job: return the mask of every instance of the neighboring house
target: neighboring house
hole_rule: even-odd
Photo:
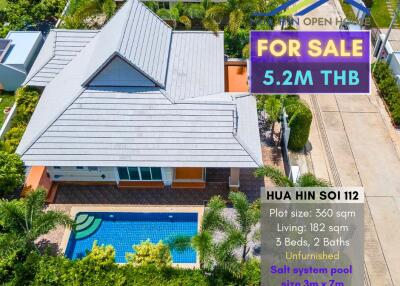
[[[206,168],[218,168],[230,170],[229,185],[233,188],[239,188],[240,168],[256,168],[262,164],[261,149],[255,98],[247,92],[227,93],[224,86],[224,34],[204,31],[175,31],[137,0],[129,0],[105,26],[101,31],[54,30],[50,34],[25,84],[45,88],[17,151],[27,166],[46,169],[52,182],[100,182],[116,184],[120,187],[185,188],[205,188],[207,180]]]
[[[386,60],[393,72],[397,79],[397,81],[400,85],[400,29],[392,29],[388,40],[385,46],[382,51],[382,55],[381,58]],[[382,34],[380,34],[374,49],[374,56],[377,57],[380,49],[385,39],[386,35],[387,29],[381,29]]]
[[[10,31],[5,39],[0,39],[0,90],[11,91],[15,91],[24,81],[43,43],[43,39],[40,32],[20,31],[16,32]]]

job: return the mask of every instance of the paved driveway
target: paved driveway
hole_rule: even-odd
[[[388,123],[387,116],[375,93],[371,96],[355,95],[331,95],[303,96],[313,109],[314,117],[310,139],[311,147],[310,156],[315,174],[330,180],[334,185],[343,186],[364,186],[367,198],[365,209],[365,263],[367,276],[366,285],[380,286],[387,285],[400,285],[400,164],[399,153],[396,148],[396,143],[400,141],[398,132]],[[307,15],[307,17],[338,17],[341,13],[337,2],[331,0],[318,9]],[[301,30],[324,30],[337,29],[336,25],[326,26],[302,26]]]

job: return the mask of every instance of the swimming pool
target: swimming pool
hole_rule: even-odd
[[[68,258],[73,259],[81,258],[85,256],[87,250],[91,250],[95,240],[98,245],[112,245],[115,249],[116,255],[115,259],[117,263],[126,263],[125,256],[126,252],[133,252],[132,245],[136,245],[148,239],[152,242],[156,243],[161,240],[167,242],[177,236],[193,236],[197,234],[198,226],[198,213],[142,213],[136,212],[132,213],[116,212],[81,212],[76,215],[75,222],[77,223],[76,232],[71,232],[65,254]],[[171,251],[173,263],[196,263],[196,252],[192,249],[188,249],[182,252],[174,250]]]

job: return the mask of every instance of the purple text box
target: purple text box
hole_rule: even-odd
[[[370,31],[364,31],[261,31],[251,31],[250,70],[250,92],[255,93],[269,94],[328,93],[370,94]],[[328,45],[335,47],[338,55],[329,54],[325,56],[321,55],[313,57],[308,52],[324,51]],[[287,52],[280,56],[282,46],[279,42],[273,50],[270,45],[277,40],[281,40],[286,44]],[[289,41],[291,41],[294,52],[289,56]],[[309,46],[311,42],[317,40],[318,45]],[[357,51],[352,50],[352,45],[358,47]],[[320,50],[314,47],[318,46]],[[274,55],[271,50],[275,51]]]

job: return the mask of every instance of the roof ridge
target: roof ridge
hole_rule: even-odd
[[[139,5],[141,5],[150,11],[150,13],[151,13],[159,19],[162,23],[173,31],[173,28],[169,25],[159,16],[149,8],[142,2],[137,0],[133,0],[136,1],[137,1]]]
[[[254,155],[250,150],[249,152],[250,147],[249,149],[246,144],[243,141],[238,135],[239,134],[233,134],[233,138],[241,145],[244,150],[253,160],[257,165],[261,167],[262,165],[262,163],[260,164]]]
[[[117,47],[118,47],[118,51],[119,53],[122,47],[122,44],[128,25],[132,12],[133,5],[134,1],[127,0],[129,1],[125,4],[127,5],[130,4],[130,7],[129,12],[126,19],[125,26],[122,33],[121,34]]]

